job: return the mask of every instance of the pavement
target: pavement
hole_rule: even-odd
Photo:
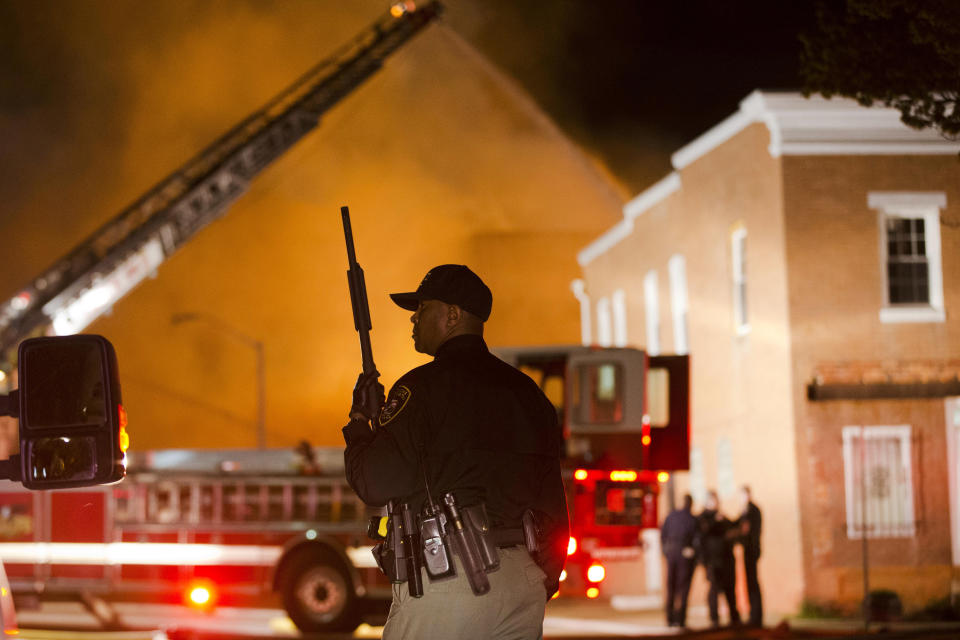
[[[45,603],[36,609],[21,609],[18,614],[21,631],[18,637],[24,640],[178,640],[182,638],[295,638],[301,636],[282,610],[274,609],[234,608],[223,607],[211,612],[201,612],[183,606],[124,603],[116,605],[116,613],[126,629],[114,631],[102,631],[98,622],[81,604],[72,602]],[[688,612],[688,629],[683,631],[665,626],[661,609],[631,608],[626,604],[608,601],[557,599],[548,604],[544,627],[546,639],[663,638],[688,638],[698,640],[730,640],[744,638],[755,640],[776,640],[792,638],[841,638],[852,640],[863,636],[863,622],[856,620],[788,619],[767,619],[765,629],[711,629],[706,606],[693,606]],[[871,637],[880,631],[886,640],[922,638],[932,640],[960,638],[960,626],[956,623],[878,623],[871,626]],[[352,634],[323,634],[322,638],[380,638],[383,629],[372,619],[369,624],[363,624]]]

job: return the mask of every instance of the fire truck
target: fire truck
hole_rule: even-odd
[[[632,348],[592,348],[575,346],[496,350],[499,356],[533,377],[555,405],[564,431],[563,466],[571,528],[567,563],[561,582],[560,596],[639,598],[642,604],[660,603],[662,580],[658,522],[661,487],[667,486],[667,504],[673,503],[671,473],[689,468],[689,356],[651,356]]]
[[[380,512],[368,510],[344,480],[342,449],[315,449],[308,469],[294,450],[169,450],[128,453],[127,477],[117,485],[32,493],[12,482],[0,483],[0,550],[14,594],[93,601],[108,612],[101,622],[116,622],[107,602],[126,600],[185,604],[207,611],[219,605],[283,605],[292,621],[303,631],[354,629],[367,607],[388,601],[391,593],[375,564],[366,530],[369,517]]]
[[[0,483],[0,552],[14,593],[102,602],[129,600],[186,604],[208,610],[218,605],[281,605],[301,631],[352,630],[366,612],[380,608],[392,597],[390,587],[376,567],[366,533],[369,518],[383,513],[366,507],[344,480],[342,448],[315,448],[306,456],[291,450],[168,450],[128,453],[127,477],[117,485],[31,493],[14,483]],[[688,365],[686,356],[649,356],[635,349],[554,347],[495,350],[499,356],[533,377],[556,406],[564,429],[564,474],[572,531],[561,595],[586,598],[632,594],[655,596],[661,589],[657,507],[661,488],[671,472],[688,467]]]

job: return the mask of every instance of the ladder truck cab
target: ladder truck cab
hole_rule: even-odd
[[[662,578],[658,523],[658,504],[662,485],[668,485],[672,472],[689,469],[689,356],[652,356],[633,348],[598,348],[571,346],[497,349],[496,354],[533,378],[557,408],[564,435],[561,453],[571,528],[567,562],[559,592],[562,596],[659,598]]]

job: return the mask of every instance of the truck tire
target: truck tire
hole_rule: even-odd
[[[330,553],[321,551],[313,551],[298,558],[288,575],[282,590],[283,603],[289,617],[302,632],[339,631],[352,631],[358,624],[357,601],[351,579],[340,560]]]

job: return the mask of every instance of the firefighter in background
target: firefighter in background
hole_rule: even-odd
[[[753,502],[750,488],[745,485],[741,488],[740,495],[743,507],[742,513],[737,522],[743,551],[744,570],[745,574],[750,606],[749,625],[757,627],[761,627],[763,623],[762,597],[757,575],[757,567],[760,554],[760,539],[762,523],[761,511]]]
[[[685,627],[688,595],[696,559],[694,545],[697,532],[697,519],[692,513],[692,497],[687,493],[683,498],[683,507],[670,512],[661,528],[661,547],[667,563],[666,614],[668,626]]]
[[[719,627],[718,595],[723,592],[729,610],[731,626],[736,626],[741,622],[736,602],[735,589],[735,581],[736,569],[733,548],[738,535],[738,530],[735,523],[725,517],[719,510],[719,501],[716,491],[710,490],[707,495],[703,512],[698,516],[698,531],[701,560],[705,568],[709,584],[708,603],[711,622],[714,627]]]
[[[374,373],[358,378],[349,424],[342,430],[347,444],[345,459],[348,482],[366,503],[376,506],[398,499],[419,515],[422,528],[432,501],[449,492],[465,510],[484,504],[500,567],[488,573],[489,591],[479,596],[468,582],[465,557],[456,557],[457,575],[440,580],[423,579],[422,597],[414,597],[407,585],[394,583],[393,601],[383,634],[384,640],[442,638],[452,639],[541,638],[546,602],[556,590],[565,557],[569,528],[559,458],[562,435],[555,408],[529,377],[489,353],[483,338],[484,323],[490,315],[493,300],[489,288],[465,265],[441,265],[429,271],[415,292],[390,295],[394,302],[412,313],[414,348],[435,360],[405,374],[394,384],[378,416],[365,414],[369,396],[383,393]],[[532,514],[536,514],[539,545],[535,562],[525,542],[523,522]]]

